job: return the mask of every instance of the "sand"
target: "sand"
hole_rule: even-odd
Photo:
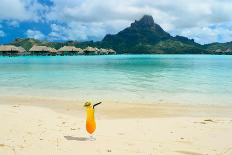
[[[70,100],[52,99],[25,97],[0,97],[0,120],[1,124],[0,133],[0,155],[76,155],[81,154],[90,155],[137,155],[227,155],[232,155],[232,112],[231,107],[219,106],[211,106],[203,105],[199,106],[164,104],[160,105],[138,104],[114,103],[104,102],[96,108],[97,129],[95,135],[96,141],[88,141],[88,135],[85,130],[85,112],[82,106],[84,102]]]

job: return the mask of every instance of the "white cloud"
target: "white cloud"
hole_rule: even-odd
[[[196,27],[188,29],[183,30],[181,33],[181,35],[186,36],[192,38],[194,38],[196,42],[199,42],[204,44],[214,42],[227,42],[232,41],[232,32],[231,28],[232,28],[232,23],[227,23],[227,25],[231,25],[231,27],[227,27],[218,25],[214,25],[212,29],[212,27]]]
[[[13,19],[18,19],[23,20],[28,19],[30,18],[30,14],[27,11],[25,7],[23,2],[19,0],[10,0],[12,1],[6,0],[1,0],[0,11],[1,9],[0,14],[0,19],[4,20],[5,18],[6,20]]]
[[[60,25],[54,24],[51,25],[51,30],[52,30],[49,34],[48,36],[49,40],[68,40],[67,36],[66,32],[67,34],[68,29],[65,27]]]
[[[93,39],[96,40],[103,37],[107,32],[105,31],[106,29],[107,28],[103,25],[99,23],[89,23],[89,24],[77,22],[72,22],[65,26],[64,26],[56,24],[52,24],[51,27],[52,31],[51,32],[49,35],[49,40],[79,40],[77,41],[89,40]]]
[[[0,37],[4,37],[5,36],[5,32],[1,30],[0,31]]]
[[[34,30],[28,29],[26,33],[27,37],[30,38],[38,39],[42,40],[45,39],[45,35],[41,32],[37,30]]]
[[[43,14],[47,12],[45,11],[48,11],[48,7],[39,3],[37,0],[1,0],[0,11],[0,20],[4,20],[11,21],[9,20],[18,21],[28,21],[26,20],[34,21],[38,21],[43,19]]]
[[[210,23],[225,22],[232,20],[230,13],[232,10],[232,0],[224,0],[220,1],[216,0],[188,0],[190,1],[182,0],[164,0],[160,1],[148,0],[109,0],[102,2],[102,0],[83,0],[81,1],[71,0],[67,2],[66,0],[53,0],[54,6],[51,8],[48,19],[53,19],[62,20],[67,22],[71,21],[88,22],[105,22],[115,20],[121,20],[132,21],[139,18],[144,14],[150,14],[154,16],[155,20],[159,23],[169,23],[169,25],[174,25],[174,27],[187,27]]]

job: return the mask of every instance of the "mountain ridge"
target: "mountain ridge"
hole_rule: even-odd
[[[201,48],[201,44],[195,43],[193,39],[188,39],[187,37],[179,36],[174,37],[172,36],[167,32],[163,30],[161,26],[155,23],[152,16],[148,15],[144,15],[139,21],[135,20],[131,25],[118,33],[114,35],[106,35],[101,42],[102,46],[115,49],[116,50],[121,52],[119,53],[130,53],[134,54],[145,53],[151,54],[149,53],[166,53],[170,54],[175,53],[180,53],[180,54],[188,52],[191,53],[206,53],[208,52],[203,49],[205,48]]]

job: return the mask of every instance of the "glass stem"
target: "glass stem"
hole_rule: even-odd
[[[94,141],[95,139],[92,134],[91,134],[89,138],[90,141]]]

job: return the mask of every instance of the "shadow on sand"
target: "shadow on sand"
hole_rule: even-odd
[[[68,140],[82,141],[88,141],[89,139],[90,138],[84,137],[78,137],[68,136],[64,136],[65,139]]]

